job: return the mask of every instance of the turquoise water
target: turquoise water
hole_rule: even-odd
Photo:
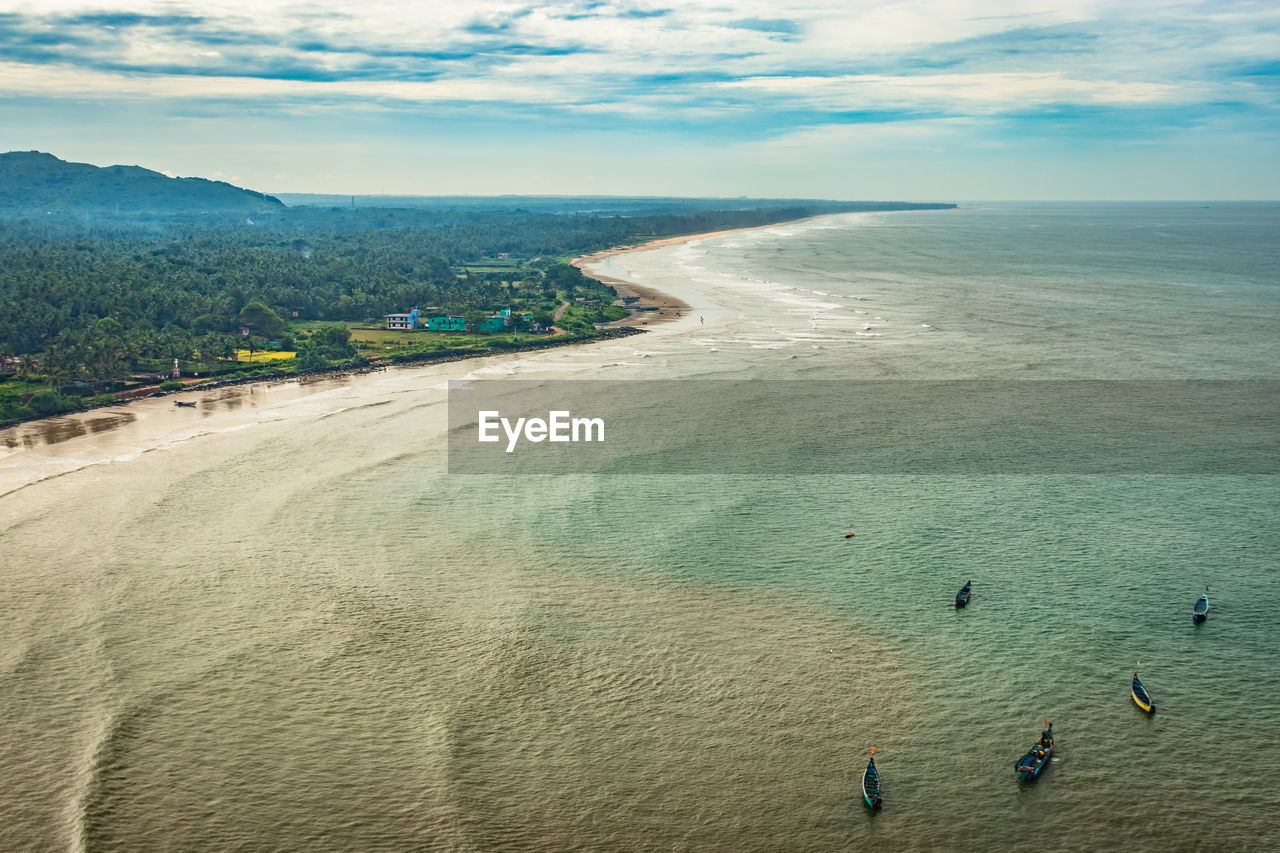
[[[641,490],[654,537],[679,531],[654,559],[681,580],[736,589],[768,588],[839,614],[860,634],[888,643],[908,682],[889,705],[851,718],[841,750],[875,744],[890,801],[873,831],[904,844],[986,850],[1017,834],[1027,820],[1040,822],[1054,849],[1096,849],[1146,841],[1163,848],[1193,847],[1197,834],[1212,831],[1219,842],[1244,847],[1273,827],[1280,754],[1265,732],[1275,724],[1280,684],[1273,665],[1279,647],[1270,606],[1280,592],[1273,558],[1280,541],[1271,522],[1280,506],[1269,478],[1071,477],[991,477],[979,478],[810,477],[726,485],[687,484],[678,501]],[[1058,759],[1033,792],[1013,782],[1011,763],[1036,737],[1041,716],[1055,721]],[[1144,681],[1160,702],[1156,716],[1147,719],[1128,698],[1128,679],[1140,658]],[[1190,607],[1205,582],[1214,588],[1212,618],[1204,627],[1191,624]],[[968,609],[955,610],[950,599],[969,578],[976,589]],[[607,488],[594,505],[609,506],[612,490]],[[848,526],[860,531],[850,542],[839,535]]]
[[[406,371],[202,401],[198,413],[135,409],[137,421],[3,459],[5,482],[30,482],[0,497],[5,604],[0,622],[0,839],[5,849],[715,850],[1270,849],[1280,836],[1280,677],[1276,672],[1280,493],[1275,476],[880,476],[854,470],[807,477],[673,476],[451,477],[444,472],[442,378],[455,375],[578,378],[1086,378],[1273,377],[1280,362],[1280,209],[1260,207],[1042,205],[829,218],[614,258],[612,269],[679,292],[702,318],[616,344],[432,371]],[[1012,767],[1048,718],[1054,723],[1057,759],[1035,784],[1019,783]],[[886,802],[874,815],[859,801],[858,779],[874,744]],[[1149,718],[1131,703],[1128,683],[1138,659],[1159,711]],[[1190,610],[1205,585],[1212,587],[1211,619],[1195,627]],[[969,608],[953,608],[955,590],[973,579]]]

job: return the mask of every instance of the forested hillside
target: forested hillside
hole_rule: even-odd
[[[105,167],[64,161],[50,154],[34,151],[0,153],[0,215],[41,217],[157,213],[161,214],[228,213],[251,214],[283,209],[283,204],[273,197],[220,182],[199,178],[174,178],[142,167],[120,165]]]

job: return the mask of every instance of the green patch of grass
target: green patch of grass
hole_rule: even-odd
[[[510,331],[489,334],[385,331],[378,332],[362,331],[351,340],[362,355],[369,357],[390,358],[437,353],[448,353],[511,347],[545,338],[547,336],[530,332],[516,332]]]
[[[19,395],[31,394],[46,387],[42,381],[23,378],[13,375],[0,374],[0,396]]]
[[[289,322],[285,333],[297,337],[304,333],[310,333],[322,327],[336,325],[342,325],[353,330],[360,328],[372,328],[362,322],[354,321],[328,320],[316,320],[298,321]]]

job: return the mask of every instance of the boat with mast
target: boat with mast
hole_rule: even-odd
[[[862,789],[864,800],[871,809],[879,809],[882,805],[882,797],[880,783],[880,777],[874,761],[875,746],[871,747],[871,757],[864,772],[862,783]]]

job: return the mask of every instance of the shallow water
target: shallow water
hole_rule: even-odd
[[[1007,207],[833,217],[616,257],[607,271],[638,276],[685,299],[696,313],[649,335],[603,345],[297,385],[228,389],[193,411],[142,403],[114,428],[52,443],[0,440],[0,725],[0,847],[85,849],[820,850],[875,844],[890,849],[1177,849],[1270,847],[1278,836],[1280,679],[1274,671],[1278,493],[1274,476],[878,476],[851,470],[809,477],[445,475],[443,380],[450,377],[1087,378],[1274,377],[1278,363],[1277,211],[1257,207]],[[1037,738],[1043,717],[1054,721],[1057,760],[1036,784],[1019,784],[1011,764]],[[869,814],[858,798],[857,783],[872,744],[884,780],[885,810]],[[1160,709],[1148,718],[1127,697],[1137,660]],[[1206,583],[1213,588],[1210,621],[1194,627],[1189,610]],[[956,611],[954,591],[972,578],[973,603]]]

